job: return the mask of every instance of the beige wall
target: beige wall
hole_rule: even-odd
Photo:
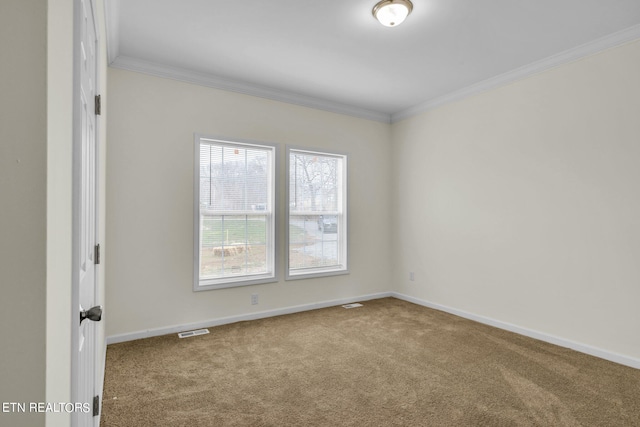
[[[18,402],[43,401],[45,397],[46,235],[47,139],[47,107],[43,100],[46,93],[47,15],[46,0],[3,0],[0,9],[0,50],[2,54],[0,86],[0,285],[3,294],[0,300],[0,336],[2,340],[0,355],[0,402]],[[0,424],[16,426],[44,425],[44,415],[27,416],[0,412]]]
[[[109,145],[107,164],[107,252],[108,257],[106,302],[108,312],[107,335],[111,336],[216,319],[224,317],[389,291],[390,162],[389,125],[273,101],[115,69],[109,69],[110,113],[108,123]],[[284,214],[284,150],[285,143],[350,153],[350,275],[284,282],[284,246],[280,244],[278,266],[279,283],[193,293],[193,168],[194,132],[234,138],[250,139],[280,144],[279,209]],[[278,225],[280,242],[284,244],[284,218],[281,214]],[[252,306],[249,299],[252,292],[260,295],[260,305]]]
[[[73,116],[72,112],[73,90],[73,0],[55,1],[50,0],[47,27],[47,113],[47,224],[46,242],[47,246],[46,343],[46,402],[71,402],[71,321],[70,314],[73,310],[71,298],[72,268],[72,160]],[[47,426],[69,426],[70,415],[65,413],[47,413]]]
[[[396,226],[393,249],[393,280],[399,292],[428,301],[638,359],[640,355],[640,309],[640,193],[637,186],[640,181],[640,42],[637,41],[399,122],[392,126],[393,154],[393,222]],[[415,282],[409,281],[409,271],[415,271]]]

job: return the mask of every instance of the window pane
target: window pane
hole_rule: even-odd
[[[229,278],[236,278],[240,280],[253,280],[252,276],[260,275],[266,278],[274,276],[274,228],[272,211],[274,191],[272,187],[275,179],[273,167],[273,147],[208,140],[199,142],[199,199],[197,203],[199,211],[198,219],[199,233],[199,266],[197,272],[198,279],[197,286],[201,285],[200,280],[207,280],[207,285],[216,286],[216,279],[222,280],[221,284],[229,284]]]
[[[247,239],[249,245],[266,244],[267,240],[267,216],[248,215],[247,218]]]
[[[267,273],[267,246],[264,244],[253,244],[247,247],[247,265],[246,263],[247,274],[252,274]]]
[[[289,180],[287,189],[289,206],[288,243],[288,275],[318,274],[346,270],[346,180],[344,175],[346,170],[346,157],[337,154],[311,152],[291,149],[288,153],[289,166],[288,175]]]
[[[200,163],[200,200],[202,205],[218,211],[232,211],[267,210],[269,201],[269,152],[262,150],[203,144],[201,148]]]
[[[337,212],[340,208],[340,190],[339,185],[342,168],[342,158],[328,157],[315,154],[292,152],[290,156],[290,184],[289,200],[291,212]]]
[[[222,246],[222,216],[201,215],[200,238],[200,276],[207,277],[221,277],[223,270],[223,259],[219,250]]]
[[[323,216],[301,216],[291,215],[289,227],[290,249],[289,269],[296,269],[316,267],[339,266],[338,239],[337,227],[334,221],[329,223],[332,227],[332,232],[325,228]]]

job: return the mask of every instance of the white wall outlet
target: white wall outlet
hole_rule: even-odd
[[[257,294],[252,294],[251,297],[251,304],[253,305],[257,305],[259,301],[259,295]]]
[[[414,272],[409,272],[409,280],[411,281],[415,281],[415,276]]]

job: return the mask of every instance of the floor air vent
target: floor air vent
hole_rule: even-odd
[[[352,303],[350,304],[342,305],[343,308],[348,309],[359,307],[362,307],[363,305],[359,303]]]
[[[184,332],[182,332],[178,334],[179,338],[183,338],[195,336],[199,335],[208,334],[210,330],[206,329],[201,329],[197,330],[190,331]]]

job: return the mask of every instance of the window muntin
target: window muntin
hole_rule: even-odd
[[[275,146],[241,142],[234,142],[198,137],[196,141],[197,158],[195,216],[195,290],[201,290],[275,281],[275,223],[274,218],[275,196]]]
[[[347,157],[340,154],[289,148],[287,152],[287,174],[288,178],[287,189],[288,210],[287,219],[287,279],[347,273]]]

